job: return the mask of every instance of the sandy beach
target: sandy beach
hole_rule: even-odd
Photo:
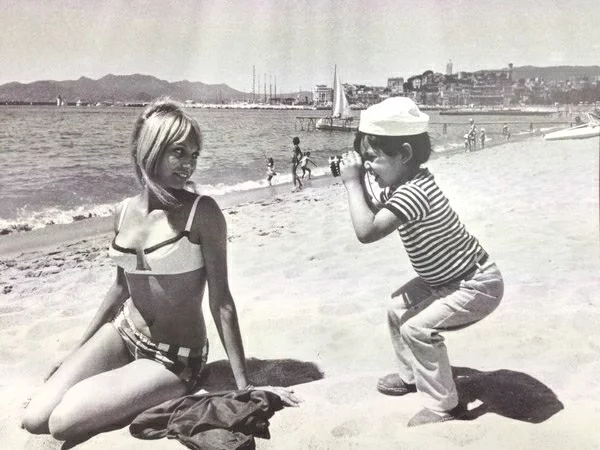
[[[344,189],[338,178],[319,181],[294,194],[287,188],[257,193],[222,205],[228,223],[230,280],[240,319],[252,379],[273,384],[290,384],[304,401],[300,408],[285,408],[270,419],[271,440],[256,439],[259,449],[596,449],[600,440],[600,345],[597,340],[600,321],[599,160],[598,139],[548,142],[537,136],[528,140],[431,160],[428,165],[469,231],[477,237],[504,273],[506,288],[501,307],[479,324],[445,336],[461,399],[469,403],[469,419],[408,429],[405,423],[421,408],[418,396],[386,397],[374,390],[378,377],[394,370],[395,363],[385,320],[390,294],[414,276],[397,233],[369,246],[358,243],[351,226]],[[109,286],[114,268],[107,256],[111,220],[90,219],[71,225],[0,237],[0,397],[5,401],[0,416],[0,447],[7,449],[60,449],[62,444],[47,436],[33,436],[20,429],[20,417],[24,403],[40,385],[50,365],[68,352],[84,330]],[[126,427],[96,436],[76,447],[82,449],[148,449],[183,448],[177,441],[144,441],[133,438]],[[215,389],[230,386],[223,350],[205,303],[211,352],[208,387]]]

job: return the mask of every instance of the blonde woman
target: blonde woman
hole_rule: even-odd
[[[113,283],[79,344],[58,367],[52,370],[47,381],[31,400],[25,412],[22,426],[32,433],[50,433],[59,440],[77,440],[112,427],[134,417],[141,412],[166,400],[187,394],[199,388],[198,382],[207,359],[208,343],[202,304],[205,289],[208,285],[210,309],[221,341],[227,353],[238,389],[250,389],[236,309],[228,283],[226,224],[223,214],[214,200],[185,189],[195,169],[202,146],[202,135],[198,123],[176,103],[163,98],[151,104],[136,121],[132,142],[133,163],[142,192],[118,204],[115,215],[114,236],[108,252],[117,266]],[[289,389],[266,387],[280,396],[285,404],[296,405],[297,400]]]

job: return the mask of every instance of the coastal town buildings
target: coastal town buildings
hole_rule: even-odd
[[[554,80],[547,81],[542,77],[516,78],[513,64],[509,63],[506,68],[495,70],[480,70],[473,72],[458,71],[454,73],[451,59],[446,65],[446,73],[442,74],[428,70],[421,74],[409,76],[406,80],[402,77],[389,77],[386,86],[370,86],[348,83],[343,84],[345,91],[351,105],[356,108],[362,108],[381,101],[389,96],[408,96],[421,105],[443,107],[477,106],[494,107],[508,107],[512,105],[535,104],[572,104],[600,101],[600,77],[572,76],[565,80],[558,81]],[[331,103],[332,88],[318,84],[313,91],[313,102],[317,107]]]

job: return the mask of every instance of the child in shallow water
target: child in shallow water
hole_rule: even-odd
[[[308,166],[309,163],[313,164],[316,168],[317,164],[310,158],[310,151],[307,151],[302,157],[300,161],[300,165],[302,169],[302,177],[300,178],[304,179],[307,172],[308,174],[308,178],[310,181],[311,177],[311,170]]]
[[[472,325],[491,313],[498,306],[503,294],[503,279],[496,265],[475,237],[467,231],[428,169],[422,166],[430,157],[431,147],[428,131],[428,116],[422,113],[411,99],[395,96],[363,111],[352,151],[344,154],[340,165],[341,177],[347,191],[351,220],[357,237],[362,244],[377,241],[398,230],[411,264],[418,276],[391,295],[399,302],[388,311],[388,324],[398,364],[398,370],[380,379],[376,388],[383,394],[399,396],[418,391],[422,396],[424,408],[409,421],[409,426],[440,422],[459,418],[467,412],[465,406],[460,404],[442,333]],[[381,195],[382,209],[372,207],[364,188],[364,170],[384,189]]]
[[[277,174],[274,169],[274,160],[272,157],[268,157],[270,158],[267,158],[267,181],[270,187],[272,185],[272,181],[273,177],[277,175]]]
[[[226,222],[222,212],[213,198],[198,195],[186,189],[202,149],[202,136],[198,123],[179,104],[169,100],[159,100],[152,103],[136,121],[132,142],[134,169],[141,187],[139,194],[120,203],[116,210],[114,226],[115,235],[108,253],[116,264],[113,283],[78,345],[58,367],[52,369],[47,381],[33,397],[23,416],[23,427],[34,434],[49,433],[59,440],[78,440],[121,424],[150,407],[198,389],[208,352],[208,342],[202,304],[205,289],[208,285],[210,311],[229,360],[238,389],[252,389],[248,375],[235,305],[228,283]],[[261,387],[279,395],[285,404],[297,405],[298,400],[290,390],[276,387]]]

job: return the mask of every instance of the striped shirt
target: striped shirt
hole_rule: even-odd
[[[469,234],[450,205],[447,199],[434,181],[434,177],[427,168],[422,168],[414,178],[394,190],[386,189],[382,192],[381,199],[385,207],[401,219],[402,223],[398,229],[401,238],[412,265],[417,274],[432,286],[440,286],[458,277],[474,267],[479,255],[483,250],[476,238]]]

